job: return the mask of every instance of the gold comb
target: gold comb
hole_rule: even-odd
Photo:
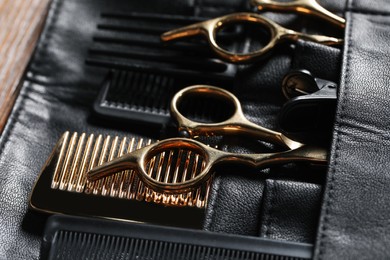
[[[169,194],[157,192],[146,186],[138,177],[137,173],[132,170],[126,170],[95,181],[89,181],[86,176],[87,172],[97,166],[150,144],[154,142],[151,139],[103,136],[104,135],[84,134],[65,132],[59,140],[50,157],[43,168],[41,174],[34,187],[30,200],[30,206],[37,210],[50,213],[60,213],[78,215],[87,215],[165,224],[178,226],[201,227],[205,208],[207,204],[212,178],[197,189],[190,192],[175,194]],[[168,176],[168,173],[178,172],[165,165],[173,165],[181,170],[186,167],[190,168],[189,161],[198,164],[199,157],[194,154],[187,154],[183,156],[174,156],[169,153],[160,155],[152,160],[148,169],[149,174]]]
[[[71,192],[90,194],[115,198],[144,201],[162,204],[168,206],[186,206],[202,208],[206,207],[211,181],[194,191],[180,194],[168,194],[156,192],[145,186],[133,170],[126,170],[99,180],[92,182],[88,181],[85,174],[91,169],[106,162],[151,144],[153,140],[149,139],[122,138],[107,136],[104,139],[102,135],[95,137],[94,133],[88,136],[84,133],[80,135],[76,132],[71,135],[67,131],[61,138],[61,147],[55,169],[52,177],[51,188]],[[171,170],[163,167],[163,161],[172,159],[172,155],[170,152],[167,159],[163,155],[153,160],[149,168],[149,174],[153,174],[168,176],[168,174],[162,174],[163,169],[168,172]],[[193,160],[197,163],[200,157],[193,155],[187,155],[186,162]],[[180,159],[175,165],[181,165]]]

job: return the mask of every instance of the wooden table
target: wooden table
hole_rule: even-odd
[[[42,29],[47,12],[50,0],[0,0],[0,133],[2,132],[6,123],[20,89],[22,76],[36,45],[36,43]]]

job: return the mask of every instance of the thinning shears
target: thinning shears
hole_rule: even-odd
[[[196,140],[187,138],[174,138],[163,140],[120,157],[95,168],[88,172],[88,180],[93,181],[125,170],[134,169],[147,186],[157,191],[171,193],[181,193],[195,189],[210,177],[212,170],[216,165],[224,163],[239,163],[260,168],[265,168],[271,165],[295,162],[309,162],[322,165],[327,165],[327,150],[321,147],[309,146],[292,140],[280,133],[257,125],[247,120],[244,115],[239,101],[233,94],[220,88],[204,85],[196,85],[181,90],[172,98],[171,107],[172,116],[178,121],[179,130],[186,131],[191,137],[203,135],[210,135],[243,134],[284,147],[287,151],[276,153],[248,154],[242,154],[226,152],[210,147]],[[184,116],[178,109],[178,105],[192,95],[198,95],[213,96],[225,99],[233,104],[235,110],[231,117],[222,122],[209,124],[192,121]],[[158,161],[161,154],[165,159],[158,162],[161,167],[167,169],[165,175],[152,173],[150,169],[151,162]],[[186,167],[177,164],[180,158],[186,157],[190,158],[189,154],[201,159],[194,162],[186,161]]]

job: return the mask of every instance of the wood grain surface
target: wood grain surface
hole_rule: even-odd
[[[34,50],[46,17],[48,6],[50,0],[0,0],[0,91],[0,133],[2,132],[6,123],[20,89],[21,81],[22,76],[27,65]]]

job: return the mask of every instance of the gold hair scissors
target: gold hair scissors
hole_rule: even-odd
[[[305,145],[294,141],[277,132],[258,126],[248,121],[244,116],[238,99],[228,91],[215,87],[203,85],[199,85],[186,88],[178,92],[173,99],[171,104],[172,114],[177,120],[179,124],[179,129],[186,130],[192,136],[203,134],[213,134],[242,133],[258,137],[262,140],[285,146],[288,150],[284,152],[256,154],[240,154],[221,151],[210,147],[192,139],[184,138],[174,138],[164,140],[127,154],[95,168],[88,172],[88,180],[93,181],[125,170],[134,169],[145,184],[157,191],[171,193],[180,193],[189,191],[196,188],[209,178],[213,168],[220,163],[239,163],[256,167],[267,167],[271,165],[293,162],[308,162],[325,165],[327,164],[327,152],[324,148]],[[219,123],[209,124],[194,122],[185,117],[177,110],[177,106],[185,96],[194,94],[213,95],[225,98],[234,104],[235,111],[231,118]],[[182,156],[189,158],[189,154],[201,159],[197,163],[186,161],[186,167],[176,164]],[[163,170],[166,174],[153,173],[150,169],[156,163],[167,170]],[[162,161],[161,157],[168,158]]]
[[[334,45],[341,44],[344,40],[321,35],[313,35],[297,32],[283,27],[261,15],[253,13],[244,13],[235,13],[194,24],[166,32],[161,35],[161,40],[165,42],[187,37],[198,35],[204,35],[207,39],[213,51],[223,59],[233,63],[246,63],[255,61],[267,54],[279,43],[287,40],[292,41],[296,41],[300,39],[311,41],[327,45]],[[253,52],[247,53],[235,53],[223,48],[218,44],[216,39],[218,31],[225,26],[236,22],[247,22],[259,24],[269,31],[270,35],[270,41],[262,48]]]
[[[345,19],[341,17],[334,14],[323,7],[315,0],[294,0],[287,2],[283,2],[271,0],[251,0],[251,4],[257,7],[260,11],[264,10],[288,12],[295,12],[309,15],[317,17],[325,20],[339,27],[344,28],[345,26]]]

